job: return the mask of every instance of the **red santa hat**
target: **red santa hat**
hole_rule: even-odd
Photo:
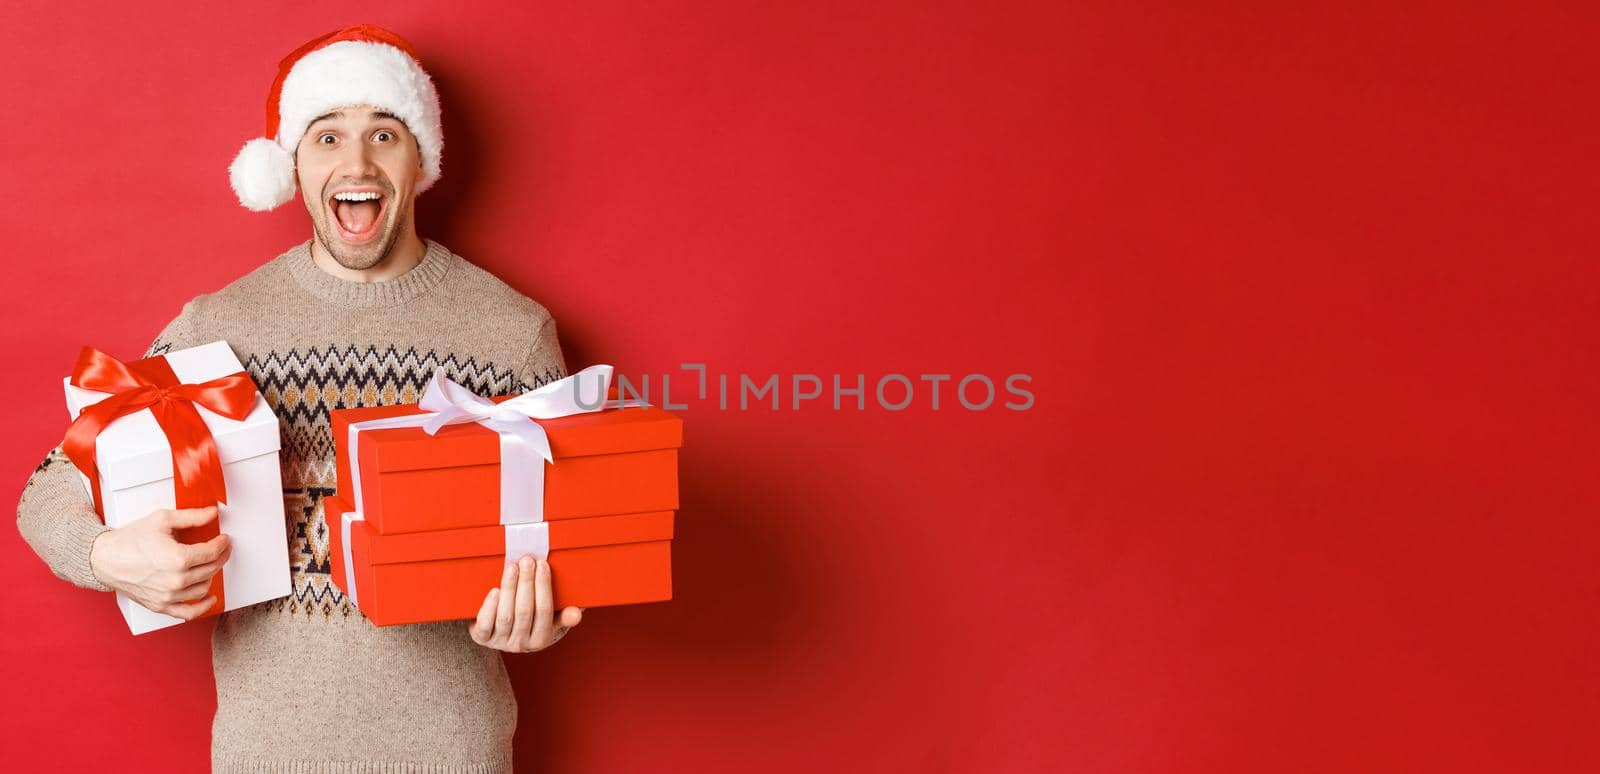
[[[333,32],[306,43],[282,60],[267,100],[265,136],[247,141],[229,168],[230,182],[242,205],[253,211],[268,211],[292,199],[296,190],[294,154],[303,134],[315,118],[343,106],[369,105],[397,116],[418,141],[424,173],[415,190],[422,193],[440,178],[443,137],[438,96],[432,80],[422,68],[411,45],[393,32],[371,25],[356,25]]]

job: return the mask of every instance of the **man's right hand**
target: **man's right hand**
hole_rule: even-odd
[[[208,594],[212,580],[231,554],[231,545],[225,533],[198,544],[181,544],[172,534],[178,529],[204,525],[217,518],[217,507],[175,510],[163,509],[121,527],[105,531],[94,540],[90,553],[90,568],[98,580],[150,610],[190,621],[206,613],[217,601],[216,596]]]

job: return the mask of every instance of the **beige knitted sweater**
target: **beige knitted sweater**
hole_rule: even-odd
[[[217,701],[212,744],[213,770],[290,772],[509,772],[517,709],[500,652],[474,644],[463,621],[377,628],[331,584],[323,498],[334,492],[335,479],[328,419],[329,409],[416,401],[436,366],[481,395],[503,394],[537,387],[567,374],[552,319],[543,307],[430,239],[423,262],[402,276],[382,283],[356,283],[333,277],[311,263],[309,239],[217,292],[196,297],[156,338],[149,355],[223,339],[228,341],[280,419],[286,527],[292,579],[292,595],[185,626],[212,626]],[[76,472],[57,448],[31,477],[19,503],[21,534],[57,576],[80,586],[109,592],[88,569],[89,547],[103,526],[94,513]]]

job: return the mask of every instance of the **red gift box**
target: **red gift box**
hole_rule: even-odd
[[[371,429],[358,432],[358,462],[361,466],[361,503],[365,518],[380,535],[500,525],[500,434],[478,423],[450,424],[431,435],[419,427]],[[544,429],[556,462],[544,464],[544,520],[549,520],[678,509],[677,449],[682,446],[682,420],[656,407],[630,407],[534,421]],[[338,493],[348,500],[353,498],[349,443],[351,423],[425,413],[416,404],[330,411],[331,433],[336,449]]]
[[[497,525],[413,533],[380,534],[365,520],[350,520],[350,553],[355,572],[356,594],[350,594],[345,565],[343,535],[344,517],[353,507],[340,496],[324,500],[333,580],[377,626],[475,618],[489,590],[499,585],[506,562],[506,527]],[[540,525],[548,530],[549,558],[555,607],[594,607],[670,600],[671,596],[671,543],[674,513],[664,511],[561,520]]]

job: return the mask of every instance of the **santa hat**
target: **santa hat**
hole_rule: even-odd
[[[337,108],[366,104],[393,114],[405,124],[418,141],[424,173],[415,190],[420,194],[440,178],[442,146],[441,112],[435,86],[420,64],[410,44],[392,32],[372,25],[355,25],[312,40],[283,59],[267,99],[265,136],[247,141],[229,168],[230,182],[242,205],[253,211],[268,211],[292,199],[296,190],[294,152],[313,119]]]

